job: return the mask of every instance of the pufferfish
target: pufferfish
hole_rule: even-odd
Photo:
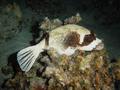
[[[49,35],[46,35],[48,36],[36,45],[27,47],[27,48],[20,50],[17,54],[17,60],[20,67],[22,71],[27,72],[30,70],[35,61],[38,57],[40,53],[44,51],[45,49],[49,50],[50,48],[54,48],[59,55],[65,54],[69,56],[73,54],[74,54],[75,51],[79,49],[79,50],[84,51],[100,50],[104,48],[104,43],[103,45],[102,40],[98,39],[94,33],[87,29],[81,26],[73,24],[67,24],[69,25],[65,25],[57,28],[49,32]]]

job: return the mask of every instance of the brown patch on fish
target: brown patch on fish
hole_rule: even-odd
[[[81,44],[79,44],[80,40],[80,35],[76,32],[71,32],[68,34],[67,35],[64,40],[64,43],[66,47],[70,46],[72,47],[76,47]]]
[[[85,36],[83,41],[82,46],[86,46],[90,44],[92,41],[96,39],[96,37],[94,33],[92,31],[90,34],[86,35]]]

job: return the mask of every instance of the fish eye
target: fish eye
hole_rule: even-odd
[[[90,33],[92,34],[85,35],[82,45],[82,46],[86,46],[90,44],[92,41],[96,39],[95,34],[94,33]]]

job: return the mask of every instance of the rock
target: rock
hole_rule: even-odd
[[[41,29],[46,30],[51,30],[56,28],[60,26],[62,26],[63,22],[57,18],[52,20],[51,20],[47,17],[41,22],[40,27]]]
[[[69,24],[77,24],[83,19],[81,18],[79,13],[76,14],[76,15],[68,18],[64,20],[64,25]]]
[[[89,90],[89,88],[100,89],[100,88],[104,88],[104,84],[108,89],[113,90],[113,84],[112,79],[108,71],[108,67],[109,65],[107,63],[107,69],[106,66],[106,62],[105,64],[106,59],[104,58],[105,54],[104,50],[100,51],[93,51],[88,53],[90,54],[81,56],[79,56],[79,54],[75,56],[74,55],[69,57],[64,56],[58,57],[58,64],[51,67],[47,67],[44,74],[48,77],[51,77],[51,79],[49,83],[50,86],[48,87],[49,89],[47,90],[51,90],[56,87],[57,87],[56,90],[59,90],[60,88],[64,89],[66,86],[67,90],[72,85],[71,89],[72,88],[75,88],[79,90],[82,90],[86,88],[86,90]],[[106,89],[102,89],[104,90]],[[64,64],[61,64],[62,63]],[[93,85],[95,86],[92,86]]]
[[[9,66],[5,66],[1,68],[2,73],[5,75],[13,74],[14,73],[12,67]]]

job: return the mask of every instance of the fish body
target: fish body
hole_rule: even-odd
[[[98,45],[102,43],[102,40],[99,39],[87,29],[81,26],[76,25],[72,24],[67,24],[69,25],[65,25],[52,30],[52,31],[49,32],[49,40],[47,41],[45,39],[43,40],[39,43],[37,45],[28,47],[19,51],[17,55],[17,60],[21,69],[22,69],[22,71],[28,72],[37,58],[38,58],[39,54],[46,49],[54,48],[59,55],[65,54],[69,56],[70,55],[74,54],[74,52],[78,49],[84,51],[91,51],[95,49]],[[99,46],[99,50],[103,49],[103,46],[101,49]],[[46,43],[47,42],[48,42],[47,46]]]
[[[69,25],[65,25],[55,29],[50,32],[49,44],[48,49],[52,47],[53,48],[60,54],[72,55],[75,51],[77,49],[84,51],[92,51],[98,44],[102,43],[102,40],[101,40],[96,37],[95,36],[95,40],[94,40],[87,45],[79,46],[79,45],[75,47],[70,46],[66,47],[65,48],[64,41],[65,39],[68,34],[72,32],[77,32],[75,33],[79,34],[79,44],[82,44],[84,41],[85,35],[89,35],[91,34],[90,30],[87,29],[81,26],[73,24],[67,24]],[[70,42],[74,42],[72,39]]]

